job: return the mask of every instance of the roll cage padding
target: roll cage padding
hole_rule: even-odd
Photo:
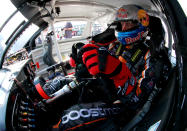
[[[148,35],[150,35],[150,47],[151,53],[153,56],[157,54],[161,51],[163,42],[164,42],[164,34],[165,36],[164,30],[162,26],[161,20],[160,19],[156,17],[150,16],[149,29],[150,31]]]

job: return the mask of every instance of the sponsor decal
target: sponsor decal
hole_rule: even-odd
[[[127,18],[127,10],[122,8],[121,7],[118,11],[117,16],[118,19]]]
[[[140,32],[139,32],[137,36],[133,38],[130,37],[126,38],[125,39],[125,40],[127,44],[132,43],[133,43],[138,40],[142,38],[144,33],[144,31]]]
[[[56,90],[56,87],[58,87],[62,86],[61,81],[67,80],[67,78],[64,78],[66,77],[59,75],[61,76],[58,76],[54,79],[52,81],[49,86],[52,88],[50,89]]]
[[[118,90],[117,94],[120,95],[124,96],[127,90],[129,82],[127,81],[124,86],[123,88],[120,86],[118,86]]]
[[[135,95],[133,95],[131,99],[131,102],[133,102],[137,103],[139,100],[139,98]]]
[[[135,61],[141,53],[142,52],[139,48],[132,57],[131,59],[134,63]]]
[[[78,120],[80,118],[98,118],[106,116],[111,116],[119,113],[120,109],[119,107],[114,107],[116,108],[93,108],[87,109],[73,110],[71,111],[67,114],[62,117],[62,124],[66,124],[67,123],[71,120],[71,121]]]
[[[149,24],[149,17],[146,11],[142,9],[141,8],[138,12],[138,19],[143,26],[147,27]]]

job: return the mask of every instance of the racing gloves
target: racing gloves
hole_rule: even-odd
[[[111,55],[106,48],[102,47],[98,47],[97,45],[91,44],[87,44],[85,45],[84,45],[80,51],[81,51],[83,63],[85,64],[90,74],[94,76],[104,75],[109,78],[113,80],[116,87],[121,86],[123,86],[126,81],[133,77],[130,71],[126,65],[125,63],[121,63],[116,57]]]
[[[70,57],[69,63],[71,67],[76,67],[76,63],[74,58],[73,58],[71,54]]]

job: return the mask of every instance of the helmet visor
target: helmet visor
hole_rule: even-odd
[[[116,30],[118,31],[122,31],[123,32],[133,30],[137,28],[138,26],[138,22],[134,21],[119,21],[117,22],[117,26]]]

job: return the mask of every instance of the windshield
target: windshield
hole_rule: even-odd
[[[23,26],[24,23],[28,21],[19,11],[15,12],[15,7],[9,2],[10,3],[6,3],[6,5],[2,4],[5,6],[9,6],[13,7],[13,8],[9,10],[10,11],[6,13],[6,18],[5,16],[3,17],[4,19],[0,24],[1,25],[0,40],[0,59],[2,56],[3,52],[4,52],[6,47],[13,36],[13,34],[16,34],[20,28],[17,28]],[[39,29],[38,28],[36,25],[32,24],[27,28],[22,33],[14,42],[6,55],[6,57],[7,57],[13,54],[22,49],[35,32]],[[13,15],[12,13],[13,11]],[[12,18],[11,16],[12,14]],[[4,20],[4,24],[3,22]]]
[[[0,11],[1,11],[0,15],[1,17],[0,26],[4,25],[3,24],[10,15],[11,14],[15,11],[16,11],[16,9],[14,5],[12,5],[12,3],[8,0],[4,1],[2,1],[4,2],[0,4]],[[8,6],[8,10],[7,8]]]
[[[16,9],[12,4],[10,1],[4,1],[3,4],[0,5],[0,12],[6,12],[4,13],[0,13],[0,19],[1,17],[0,26],[1,28],[11,14],[16,11]],[[2,54],[4,49],[5,49],[5,42],[8,38],[11,32],[12,32],[14,31],[10,31],[15,27],[11,28],[9,29],[11,30],[4,29],[10,26],[7,26],[3,28],[0,33],[0,58]],[[11,26],[11,25],[10,23],[6,24]],[[7,9],[8,6],[8,11]],[[8,31],[10,32],[7,32]]]
[[[45,33],[41,33],[37,38],[32,49],[38,48],[40,54],[37,58],[40,56],[41,59],[48,49],[48,44],[45,40],[45,34],[54,31],[53,46],[51,53],[56,61],[57,62],[65,61],[69,59],[69,55],[71,54],[71,48],[73,44],[77,42],[88,43],[88,39],[86,38],[91,38],[96,35],[101,33],[106,30],[115,17],[115,8],[112,6],[106,6],[102,7],[98,6],[97,8],[92,8],[91,9],[92,5],[87,12],[79,8],[79,3],[75,9],[70,11],[68,6],[61,5],[61,10],[54,20],[54,23],[47,19],[43,18],[49,24],[48,29],[49,31]],[[16,32],[17,27],[22,27],[24,26],[19,24],[29,21],[18,11],[7,23],[1,31],[0,29],[0,59],[9,42],[6,42],[12,38],[14,38],[12,34]],[[17,52],[23,48],[27,48],[25,46],[34,33],[38,30],[38,26],[33,24],[26,28],[23,32],[13,43],[6,54],[5,59],[9,56]],[[6,19],[13,14],[16,10],[9,0],[8,6],[12,5],[10,12],[6,12],[6,17],[1,17]],[[38,54],[34,50],[30,53],[34,56],[34,54]],[[4,20],[0,24],[1,28],[6,20]],[[153,10],[158,10],[152,5],[149,6],[153,8]],[[168,45],[169,41],[166,41],[166,45]],[[5,6],[4,2],[1,6]],[[83,6],[91,6],[86,4]],[[4,10],[8,10],[5,7]],[[74,19],[70,18],[73,17]],[[45,64],[47,63],[42,62]],[[73,5],[68,5],[71,6]]]
[[[35,25],[33,24],[29,26],[22,34],[19,38],[20,39],[17,39],[10,49],[8,53],[6,54],[8,55],[12,54],[22,49],[28,41],[32,36],[37,29],[38,31],[38,27]],[[27,48],[26,46],[25,48]]]
[[[187,16],[187,1],[183,0],[178,0],[178,1],[181,6],[181,7],[183,10],[186,16]]]
[[[86,21],[65,21],[61,22],[58,22],[54,24],[56,33],[56,36],[57,40],[62,40],[66,39],[75,38],[82,36],[87,23]]]

